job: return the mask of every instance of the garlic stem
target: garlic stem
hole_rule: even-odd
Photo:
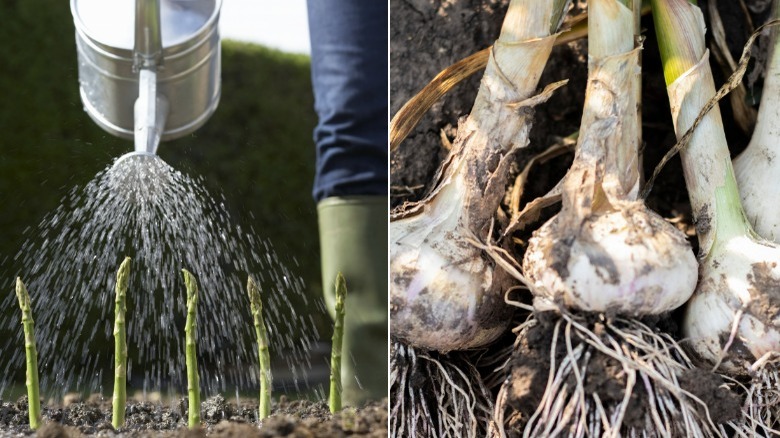
[[[703,55],[705,50],[704,35],[688,29],[696,29],[704,23],[701,13],[690,13],[690,11],[699,8],[690,8],[690,0],[651,0],[651,5],[653,12],[654,25],[657,32],[657,39],[663,62],[663,68],[667,86],[673,82],[680,76],[694,66]]]
[[[701,11],[686,0],[652,0],[654,15],[676,133],[679,138],[692,126],[700,111],[715,94],[715,85],[708,61],[709,53],[705,48],[704,37],[705,24]],[[722,226],[730,229],[731,223],[744,228],[745,218],[741,205],[723,204],[721,212],[715,202],[717,188],[736,184],[719,107],[715,106],[703,119],[688,144],[680,153],[700,247],[700,255],[705,257],[709,253],[716,237],[714,231]]]

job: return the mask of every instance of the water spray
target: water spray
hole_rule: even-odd
[[[76,29],[80,92],[85,111],[102,128],[113,135],[134,140],[134,151],[121,156],[116,163],[133,156],[155,156],[160,142],[181,137],[201,127],[216,109],[220,96],[220,40],[218,25],[221,0],[119,0],[108,2],[101,0],[70,0]],[[134,23],[127,18],[135,16]]]

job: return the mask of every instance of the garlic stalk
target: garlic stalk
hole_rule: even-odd
[[[733,162],[737,182],[743,207],[747,217],[757,233],[765,239],[780,243],[780,209],[776,208],[776,203],[780,196],[780,159],[780,46],[778,42],[778,31],[775,26],[772,30],[769,58],[756,125],[749,145]],[[780,18],[777,1],[774,1],[772,18]]]
[[[757,236],[749,225],[741,205],[719,109],[715,106],[696,129],[688,144],[680,153],[700,245],[700,281],[693,296],[686,307],[682,328],[692,347],[702,358],[732,373],[745,372],[748,366],[766,353],[780,350],[780,312],[776,311],[780,293],[780,247]],[[704,40],[705,26],[701,11],[686,0],[653,0],[653,11],[664,68],[674,124],[678,139],[691,127],[701,110],[716,93]]]
[[[628,91],[635,90],[640,79],[639,57],[640,49],[634,47],[634,15],[631,8],[615,0],[589,1],[589,72],[585,104],[574,162],[563,180],[562,211],[534,233],[524,258],[523,269],[536,297],[576,310],[613,313],[632,317],[666,313],[684,304],[693,292],[697,277],[697,263],[690,246],[682,233],[646,206],[639,197],[639,176],[637,94]]]
[[[493,47],[472,112],[461,125],[449,156],[438,171],[435,189],[421,202],[405,206],[391,215],[390,282],[391,334],[414,347],[444,351],[472,348],[488,343],[502,333],[509,322],[510,311],[503,301],[503,293],[510,285],[510,277],[493,263],[473,242],[487,240],[493,217],[504,193],[507,175],[516,151],[527,145],[534,105],[546,100],[550,92],[532,98],[556,37],[551,34],[559,25],[569,1],[512,0],[503,24],[500,36]]]

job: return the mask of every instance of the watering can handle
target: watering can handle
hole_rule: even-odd
[[[160,17],[160,0],[136,0],[135,22],[134,69],[154,69],[162,63],[162,43]]]

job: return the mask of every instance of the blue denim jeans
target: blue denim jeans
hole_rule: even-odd
[[[311,68],[316,110],[319,120],[314,132],[317,159],[313,195],[316,202],[332,196],[369,195],[386,195],[388,191],[388,41],[388,6],[385,0],[308,0],[308,18],[311,42]]]

